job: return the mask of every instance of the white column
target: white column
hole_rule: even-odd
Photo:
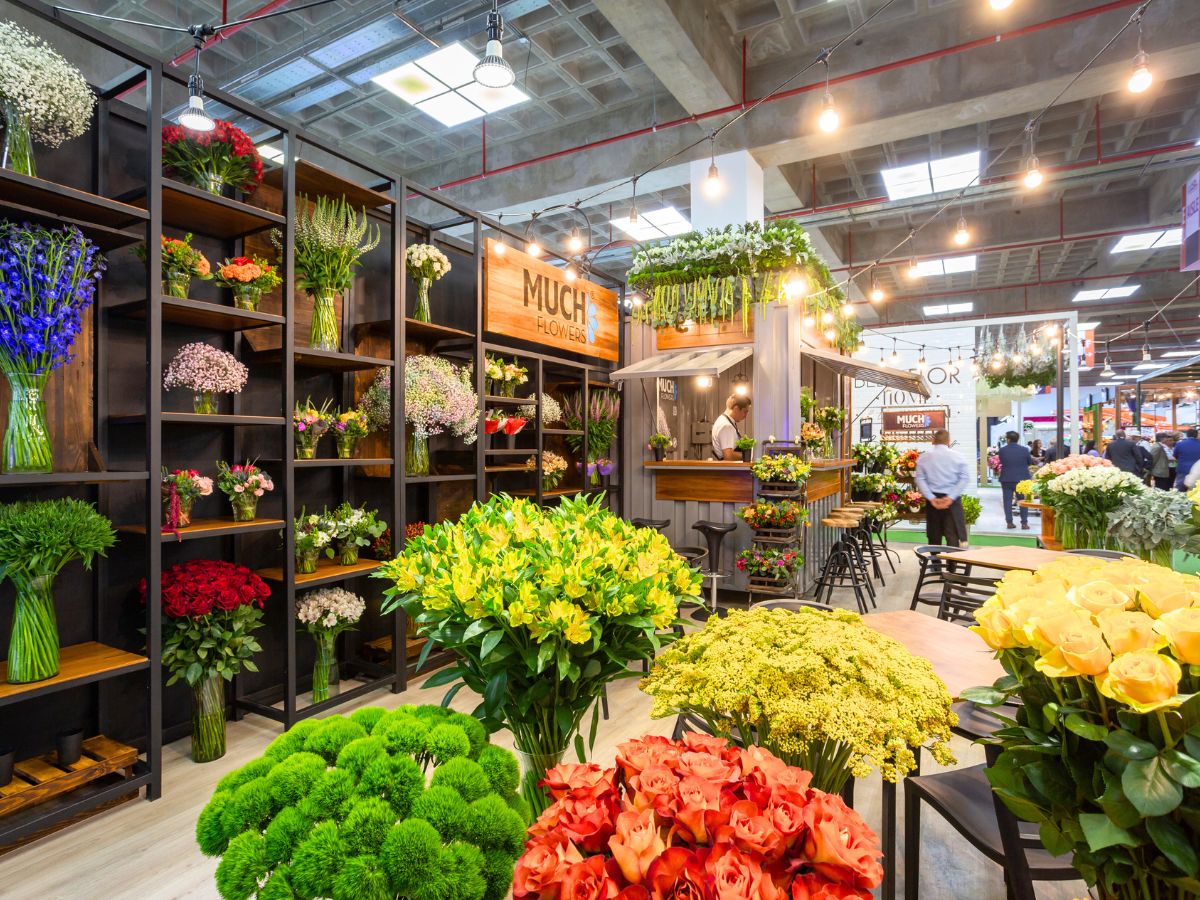
[[[710,158],[694,161],[690,164],[691,184],[691,221],[694,229],[720,228],[733,224],[743,224],[751,221],[762,222],[764,215],[763,170],[748,151],[742,151],[716,156],[716,164],[719,170],[722,190],[711,197],[705,188],[708,177]]]

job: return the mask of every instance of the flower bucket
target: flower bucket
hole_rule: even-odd
[[[186,498],[179,496],[173,485],[162,485],[163,524],[170,530],[186,527],[191,524],[191,516],[195,498]]]
[[[352,459],[359,439],[348,435],[339,435],[336,442],[337,446],[337,456],[341,459]]]
[[[295,448],[295,458],[299,460],[310,460],[315,458],[316,445],[310,445],[308,446],[297,444]]]
[[[224,684],[222,677],[216,673],[206,676],[193,687],[192,734],[191,749],[193,761],[199,763],[209,762],[224,757],[226,750],[226,730]]]
[[[323,291],[314,295],[314,305],[310,329],[310,346],[314,349],[336,352],[340,351],[340,340],[334,300],[339,295],[332,291]]]
[[[0,108],[4,121],[3,141],[0,145],[0,167],[31,177],[36,177],[36,170],[29,127],[25,118],[14,104],[2,103]]]
[[[259,498],[252,493],[243,493],[234,496],[231,500],[234,521],[242,522],[253,521],[256,517],[256,511]]]
[[[340,549],[340,554],[339,558],[341,566],[351,566],[358,563],[360,554],[360,549],[358,545],[353,543],[349,543],[343,545]]]
[[[319,556],[319,551],[315,550],[298,551],[295,558],[296,562],[296,572],[299,574],[314,574],[317,570],[317,564]]]
[[[8,420],[4,438],[3,472],[7,474],[22,473],[49,473],[53,471],[53,451],[46,420],[44,390],[48,375],[5,371],[5,376],[9,383],[11,395],[8,410]]]
[[[53,599],[53,579],[49,575],[15,579],[16,595],[7,662],[7,681],[14,684],[29,683],[49,679],[58,673],[60,664],[60,644]]]
[[[431,279],[427,278],[416,278],[418,290],[417,299],[413,315],[415,321],[427,323],[431,322],[430,303],[430,297]]]
[[[219,406],[218,394],[214,391],[198,391],[193,394],[193,408],[195,413],[205,415],[217,415]]]
[[[536,818],[549,807],[551,801],[549,796],[539,784],[545,777],[547,771],[560,764],[566,753],[566,748],[559,749],[531,746],[529,750],[524,750],[519,746],[514,746],[514,753],[519,763],[521,772],[520,793],[529,804]]]

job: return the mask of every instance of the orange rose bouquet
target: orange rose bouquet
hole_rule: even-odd
[[[739,748],[716,736],[688,733],[678,742],[653,735],[619,744],[616,768],[602,769],[594,764],[564,764],[548,771],[543,785],[555,801],[529,829],[525,851],[514,869],[513,900],[593,897],[632,900],[667,898],[785,900],[868,898],[883,879],[878,839],[859,816],[837,796],[810,788],[811,773],[788,765],[760,746]]]
[[[257,310],[262,294],[279,286],[282,281],[276,268],[266,260],[258,257],[239,256],[225,261],[217,270],[214,282],[233,291],[236,307],[253,311]]]

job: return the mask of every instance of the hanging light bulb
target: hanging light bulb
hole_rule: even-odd
[[[584,249],[584,242],[581,234],[577,226],[572,232],[568,239],[567,244],[568,250],[573,254],[578,254]]]
[[[861,336],[856,350],[856,354],[862,357],[868,352],[868,348],[864,340]]]
[[[856,311],[851,303],[848,301],[843,304],[841,311],[844,317],[847,318],[852,318],[856,315]]]
[[[496,255],[501,257],[505,255],[507,246],[503,241],[497,241],[495,245],[494,250]]]
[[[927,368],[927,360],[926,362],[924,347],[922,346],[920,351],[920,355],[917,364],[917,368],[920,373],[924,374]]]
[[[960,370],[961,370],[964,364],[964,360],[963,355],[959,347],[955,361],[955,367]]]
[[[1142,44],[1142,19],[1139,13],[1138,22],[1138,38],[1137,51],[1133,63],[1133,69],[1127,84],[1130,93],[1141,94],[1150,88],[1153,82],[1153,75],[1149,67],[1149,56],[1144,50]]]
[[[1028,160],[1024,177],[1023,182],[1026,188],[1031,189],[1036,189],[1042,185],[1044,181],[1044,176],[1040,169],[1040,161],[1036,155],[1031,155]]]
[[[965,217],[960,215],[955,233],[953,239],[955,244],[961,247],[965,246],[970,242],[971,236]]]
[[[827,310],[822,313],[821,319],[822,325],[828,325],[832,324],[835,320],[834,314],[830,311]]]
[[[923,276],[917,259],[914,255],[909,261],[907,271],[907,277],[911,280],[916,280]]]
[[[644,304],[644,299],[643,295],[639,292],[634,292],[631,298],[631,302],[633,307],[640,307]]]
[[[536,257],[540,257],[543,251],[541,246],[536,238],[530,238],[526,246],[526,252],[531,256]]]
[[[975,358],[973,358],[970,365],[972,376],[977,377],[981,374],[981,369],[979,364]]]
[[[1035,357],[1041,355],[1042,349],[1036,340],[1035,340],[1029,344],[1028,351],[1031,357]]]
[[[704,183],[704,192],[710,199],[719,197],[723,191],[723,185],[717,165],[715,161],[715,133],[710,139],[710,165],[707,177]]]
[[[188,106],[180,115],[178,120],[181,127],[192,131],[204,133],[214,131],[215,123],[212,117],[205,109],[205,100],[203,90],[203,81],[199,73],[200,52],[196,53],[196,72],[189,77],[188,83],[189,93]]]
[[[989,0],[989,4],[993,10],[1000,11],[1007,9],[1012,5],[1013,0]]]
[[[710,388],[712,386],[713,380],[711,376],[705,375],[701,375],[696,377],[696,383],[699,388],[704,389]]]
[[[1019,365],[1022,363],[1023,359],[1022,355],[1019,353],[1015,353],[1012,357],[1012,361],[1014,365]]]
[[[1003,367],[1003,360],[998,358],[991,361],[991,367],[993,371],[1000,371]]]
[[[818,125],[821,131],[828,133],[836,132],[840,125],[840,116],[836,108],[832,95],[827,88],[823,103],[823,107],[818,119]]]
[[[1114,374],[1111,364],[1111,359],[1109,351],[1109,342],[1105,341],[1105,361],[1104,368],[1101,374],[1102,377],[1109,378],[1113,376]]]
[[[807,329],[815,328],[816,322],[815,318],[810,314],[804,316],[802,322],[803,327]]]
[[[886,298],[884,291],[878,286],[874,272],[872,270],[871,290],[870,288],[869,299],[874,303],[882,303]]]
[[[801,273],[794,273],[789,275],[784,285],[785,296],[790,302],[801,298],[806,294],[808,285],[806,277]]]
[[[897,351],[896,340],[894,337],[893,342],[893,349],[889,359],[890,366],[898,366],[900,362],[900,358]]]
[[[954,360],[953,356],[948,358],[946,368],[949,375],[953,376],[958,374],[960,370],[960,366]]]
[[[504,59],[502,42],[504,26],[503,19],[498,9],[498,0],[493,0],[492,9],[488,14],[487,23],[488,38],[484,58],[475,66],[473,74],[476,82],[486,88],[495,89],[503,89],[512,86],[516,79],[515,73],[510,64]]]
[[[636,202],[637,196],[637,177],[632,178],[632,193],[631,206],[629,214],[629,219],[630,225],[636,225],[639,220],[639,216]]]
[[[824,337],[828,343],[832,344],[836,341],[837,335],[836,330],[832,328],[828,328],[824,333]]]
[[[568,264],[564,271],[564,275],[567,282],[571,283],[575,281],[577,277],[577,273],[573,265]]]

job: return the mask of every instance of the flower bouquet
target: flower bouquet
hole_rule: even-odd
[[[353,458],[355,448],[360,440],[368,435],[369,430],[367,413],[361,407],[339,413],[333,420],[332,427],[336,442],[338,458],[345,459]]]
[[[920,456],[920,451],[913,449],[901,452],[894,463],[893,472],[897,479],[910,482],[914,479],[918,460]]]
[[[1093,466],[1073,469],[1044,483],[1041,490],[1042,502],[1052,507],[1055,511],[1056,535],[1065,549],[1086,548],[1102,548],[1107,547],[1108,515],[1118,509],[1129,495],[1143,492],[1147,488],[1137,476],[1112,467]]]
[[[296,403],[293,415],[293,429],[295,436],[295,459],[314,459],[317,447],[320,440],[333,424],[334,416],[330,411],[331,401],[327,398],[320,408],[315,407],[310,396],[302,403]]]
[[[520,365],[515,356],[513,362],[503,364],[503,380],[502,389],[504,397],[514,397],[516,389],[520,386],[528,382],[528,369]]]
[[[241,465],[230,465],[223,461],[218,461],[217,485],[230,501],[235,521],[251,521],[255,520],[258,501],[269,491],[275,488],[270,476],[251,462]]]
[[[429,459],[428,438],[448,430],[469,445],[477,439],[478,398],[471,386],[472,374],[470,366],[460,368],[443,358],[424,355],[410,355],[405,360],[405,413],[412,430],[406,449],[406,473],[419,476],[429,474]]]
[[[0,504],[0,577],[11,581],[15,590],[15,603],[8,649],[6,680],[13,685],[41,681],[58,674],[60,663],[60,644],[53,598],[53,580],[67,564],[79,558],[89,571],[96,555],[103,555],[115,542],[115,534],[109,521],[97,512],[93,504],[71,498],[54,500],[28,501]]]
[[[360,597],[340,587],[331,587],[311,591],[298,597],[296,603],[296,617],[313,638],[316,644],[316,655],[312,677],[311,700],[313,705],[329,699],[331,686],[339,683],[336,654],[336,639],[340,633],[353,629],[365,611],[365,601]]]
[[[1195,505],[1189,497],[1174,491],[1149,490],[1127,496],[1117,509],[1108,513],[1107,544],[1113,548],[1133,553],[1145,560],[1170,568],[1176,549],[1195,548],[1200,530],[1197,526]]]
[[[251,311],[258,309],[262,294],[278,287],[283,282],[276,269],[268,261],[257,256],[240,256],[225,261],[218,269],[215,276],[215,281],[219,286],[232,289],[236,308]]]
[[[1039,483],[1033,479],[1024,479],[1016,485],[1016,493],[1030,499],[1034,499],[1038,496],[1039,488]]]
[[[486,393],[491,396],[513,397],[517,387],[528,382],[528,370],[519,364],[516,357],[510,364],[502,357],[494,357],[489,354],[485,358],[485,369]]]
[[[795,454],[787,453],[764,456],[751,465],[751,474],[764,485],[778,485],[788,489],[797,488],[805,483],[811,472],[811,466]]]
[[[391,368],[381,368],[376,370],[373,380],[363,393],[359,407],[366,415],[369,430],[373,432],[385,430],[391,423]]]
[[[900,497],[901,507],[906,514],[912,516],[919,516],[925,512],[927,504],[926,498],[918,490],[909,490],[904,492]]]
[[[564,423],[569,430],[586,432],[588,461],[591,465],[600,457],[606,456],[615,438],[621,407],[620,396],[612,390],[600,389],[590,392],[587,410],[583,408],[582,394],[578,393],[566,401],[564,408]],[[583,436],[575,434],[566,436],[565,440],[575,453],[582,453],[584,444]],[[590,481],[593,486],[599,483],[598,468],[589,468]]]
[[[181,347],[165,371],[162,383],[166,390],[182,387],[190,389],[193,394],[193,409],[196,414],[214,415],[219,411],[217,393],[240,393],[248,379],[248,369],[230,353],[218,349],[204,342],[192,342]]]
[[[451,271],[450,261],[442,251],[430,244],[416,244],[408,247],[405,254],[408,274],[414,278],[418,287],[418,296],[413,315],[413,319],[420,322],[430,322],[429,292],[432,281],[439,280]]]
[[[162,157],[165,173],[220,197],[227,186],[251,195],[263,179],[263,164],[256,145],[243,130],[225,121],[216,120],[212,132],[198,132],[175,125],[165,126],[162,130]]]
[[[822,447],[822,455],[827,458],[833,456],[832,436],[835,431],[839,432],[844,428],[847,414],[845,409],[831,406],[814,409],[811,420],[821,427],[825,433],[825,438]]]
[[[498,396],[502,394],[505,377],[505,364],[503,359],[486,354],[484,374],[485,378],[485,394],[491,396]]]
[[[4,442],[2,467],[4,474],[53,472],[53,449],[46,420],[45,389],[50,373],[72,361],[71,347],[82,328],[82,315],[95,299],[96,287],[105,268],[103,257],[75,226],[51,230],[27,224],[17,225],[0,220],[0,337],[0,365],[11,391]],[[0,86],[7,60],[0,56]],[[6,23],[0,23],[0,47],[4,40]]]
[[[514,437],[521,432],[528,423],[527,419],[521,416],[514,416],[510,415],[505,417],[502,426],[503,433],[509,437]]]
[[[168,471],[164,466],[160,477],[164,523],[161,529],[163,533],[172,533],[178,535],[178,529],[191,525],[191,514],[194,503],[199,497],[211,495],[213,488],[213,480],[194,469],[179,469]]]
[[[563,415],[563,408],[556,399],[549,394],[543,393],[540,396],[540,419],[542,426],[548,427],[562,421]],[[519,415],[529,420],[537,419],[539,415],[539,407],[534,395],[524,399],[529,402],[517,408]]]
[[[361,257],[379,245],[381,230],[370,223],[365,210],[360,211],[352,207],[342,197],[335,201],[319,195],[314,201],[301,194],[295,219],[294,263],[297,275],[296,286],[314,298],[314,304],[310,328],[310,346],[315,349],[338,352],[340,341],[335,300],[352,286],[355,271],[361,264]],[[273,242],[282,253],[282,232],[276,228],[270,235]]]
[[[269,743],[264,755],[222,777],[194,829],[200,849],[207,856],[222,857],[215,874],[216,893],[224,898],[353,898],[357,900],[390,900],[397,897],[430,900],[503,900],[512,886],[514,861],[522,854],[526,809],[515,792],[519,770],[510,751],[491,745],[481,725],[469,716],[434,706],[403,706],[395,709],[361,708],[348,715],[302,721]]]
[[[615,467],[613,460],[607,457],[600,457],[595,460],[598,475],[603,479],[610,477]]]
[[[608,682],[632,676],[629,662],[652,659],[660,646],[673,640],[679,600],[699,595],[700,575],[675,554],[663,534],[638,528],[584,497],[568,498],[546,510],[527,500],[498,495],[474,506],[457,521],[427,526],[423,534],[409,540],[403,553],[372,576],[389,580],[382,609],[385,616],[401,606],[428,640],[418,664],[419,669],[434,645],[454,653],[456,661],[424,682],[426,687],[455,683],[450,697],[464,684],[484,699],[477,712],[489,730],[510,729],[525,770],[525,796],[539,813],[548,803],[536,784],[563,756],[572,741],[583,758],[582,718],[591,709],[594,736],[600,694]]]
[[[810,457],[824,458],[825,452],[828,445],[828,436],[824,428],[816,422],[806,421],[801,424],[799,442]]]
[[[646,446],[651,450],[656,461],[660,461],[664,459],[666,451],[673,448],[674,442],[669,435],[662,432],[655,432],[649,439]]]
[[[546,450],[542,455],[542,472],[541,479],[543,492],[555,489],[561,482],[567,469],[567,461],[562,456]],[[525,463],[525,470],[529,472],[536,472],[538,468],[538,456],[529,456]]]
[[[544,783],[555,801],[529,829],[525,852],[516,865],[512,887],[514,900],[694,898],[755,898],[759,900],[861,898],[868,900],[883,878],[878,839],[861,818],[836,795],[811,788],[811,773],[788,765],[764,747],[738,748],[719,738],[687,732],[679,742],[652,735],[620,744],[614,768],[564,763],[548,772]]]
[[[987,467],[994,474],[999,475],[1001,468],[1001,462],[997,451],[989,449],[987,457]]]
[[[501,433],[505,425],[507,419],[507,415],[503,410],[495,409],[491,409],[486,411],[484,419],[484,432],[486,436]]]
[[[972,688],[964,694],[977,703],[996,706],[1018,696],[1023,705],[996,711],[1004,726],[992,738],[1002,751],[987,773],[995,793],[1021,819],[1038,824],[1042,842],[1053,855],[1072,854],[1072,864],[1104,900],[1192,900],[1200,891],[1200,821],[1194,813],[1200,800],[1200,727],[1196,714],[1200,692],[1200,579],[1136,559],[1106,560],[1075,556],[1045,564],[1035,572],[1009,572],[975,616],[978,624],[972,628],[992,647],[1007,673],[991,688]]]
[[[0,166],[31,177],[37,176],[32,147],[33,138],[44,145],[54,148],[88,131],[96,101],[91,89],[80,71],[42,39],[12,22],[0,22],[0,112],[3,118],[3,144],[0,148]]]
[[[916,657],[896,641],[863,624],[859,616],[848,611],[759,609],[710,618],[702,630],[685,636],[660,656],[640,687],[653,698],[652,717],[685,714],[698,717],[717,734],[746,747],[758,743],[785,762],[813,773],[813,787],[838,794],[850,777],[867,777],[876,766],[887,781],[898,782],[916,766],[915,750],[926,747],[943,766],[954,762],[948,743],[957,718],[951,710],[951,697],[927,660]]]
[[[899,456],[899,452],[893,443],[858,443],[853,446],[852,453],[857,463],[864,472],[871,473],[891,473]]]
[[[874,500],[879,499],[890,493],[897,493],[899,486],[894,475],[887,473],[866,473],[852,472],[851,477],[851,487],[853,500]]]
[[[294,546],[296,569],[297,574],[312,574],[316,572],[318,559],[323,552],[332,554],[331,546],[336,532],[336,523],[324,516],[316,514],[307,514],[303,508],[294,522]]]
[[[1087,455],[1073,454],[1058,460],[1055,460],[1038,468],[1033,475],[1039,490],[1056,477],[1079,469],[1094,468],[1114,468],[1112,462],[1102,457],[1094,457]]]
[[[333,547],[326,548],[326,554],[331,558],[337,557],[343,567],[357,564],[361,548],[371,546],[372,542],[382,534],[386,527],[386,523],[376,519],[377,511],[352,506],[349,502],[343,502],[332,512],[322,517],[331,523],[333,538],[337,546],[336,553]]]
[[[206,281],[212,279],[211,264],[201,251],[191,246],[192,235],[188,232],[182,240],[160,236],[161,276],[161,289],[164,296],[187,300],[190,289],[190,283],[193,278]],[[148,260],[147,248],[143,245],[138,245],[133,252],[143,263]]]
[[[792,529],[808,519],[808,511],[806,507],[791,500],[774,501],[766,499],[758,499],[753,503],[740,509],[736,514],[752,528],[759,530],[773,530]]]
[[[786,549],[766,549],[754,547],[740,552],[735,561],[736,568],[754,579],[759,579],[758,586],[782,589],[792,585],[804,562],[804,556],[796,550]],[[761,581],[772,582],[772,584],[762,584]]]
[[[193,691],[192,730],[192,757],[195,762],[208,762],[222,757],[226,750],[224,681],[231,681],[240,670],[258,671],[250,656],[262,649],[251,633],[262,626],[264,601],[271,595],[266,583],[248,568],[223,561],[197,559],[171,566],[161,574],[161,602],[166,618],[163,622],[162,666],[171,672],[167,686],[183,679]],[[139,586],[143,603],[147,602],[147,585],[144,578]]]

